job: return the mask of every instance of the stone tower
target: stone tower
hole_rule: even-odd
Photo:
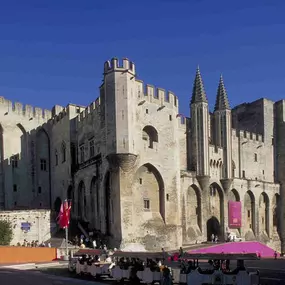
[[[227,94],[224,84],[222,75],[221,75],[218,87],[216,101],[214,111],[214,121],[215,123],[214,140],[216,147],[221,147],[223,150],[223,164],[221,182],[225,190],[229,190],[231,184],[232,178],[232,126],[231,122],[232,120],[231,111]]]
[[[209,181],[209,113],[208,102],[205,91],[202,78],[200,71],[198,66],[196,73],[190,106],[191,116],[191,166],[196,170],[197,178],[198,179],[202,189],[207,188]]]
[[[106,102],[105,112],[106,123],[107,131],[106,129],[107,153],[112,154],[114,153],[119,154],[133,153],[133,131],[133,122],[135,111],[134,97],[135,87],[135,69],[134,64],[127,59],[123,59],[122,65],[120,65],[118,59],[114,58],[109,62],[105,62],[104,73],[105,104]]]
[[[135,155],[134,144],[135,127],[136,97],[135,92],[136,88],[135,75],[135,65],[127,59],[123,59],[121,64],[118,59],[114,58],[110,61],[106,61],[104,67],[104,83],[101,88],[101,92],[105,107],[104,108],[106,155],[108,165],[103,182],[105,200],[105,208],[106,228],[104,232],[117,238],[113,241],[115,246],[119,246],[122,233],[121,230],[121,215],[114,214],[120,212],[124,194],[122,189],[127,189],[124,184],[125,178],[136,162],[137,155]]]
[[[280,201],[278,201],[280,211],[279,212],[278,223],[280,226],[281,250],[281,252],[285,253],[285,227],[284,223],[285,219],[285,150],[285,135],[284,137],[285,131],[285,100],[281,100],[275,103],[275,138],[273,142],[275,147],[275,178],[280,184]]]

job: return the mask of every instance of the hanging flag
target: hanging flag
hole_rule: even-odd
[[[68,202],[66,199],[62,204],[60,210],[60,212],[58,218],[58,223],[60,227],[64,229],[67,228],[68,228],[70,220],[71,202]]]

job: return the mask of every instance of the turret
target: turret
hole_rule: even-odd
[[[196,73],[192,94],[191,103],[190,105],[191,113],[191,159],[190,160],[191,168],[196,170],[197,177],[201,177],[208,178],[209,176],[209,115],[208,102],[205,91],[202,78],[200,71],[198,66]],[[200,183],[202,188],[206,187],[207,181],[202,183],[200,179]]]
[[[228,188],[230,182],[232,178],[232,133],[231,128],[232,130],[231,122],[232,120],[231,115],[231,111],[227,94],[222,75],[221,74],[218,87],[215,107],[214,111],[215,131],[214,129],[215,138],[214,142],[217,147],[223,148],[223,169],[221,178],[224,183],[224,188]],[[225,184],[225,180],[227,183]]]

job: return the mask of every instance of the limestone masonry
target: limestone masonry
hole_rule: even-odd
[[[0,172],[0,209],[7,211],[26,209],[55,209],[65,197],[73,200],[72,218],[89,222],[89,229],[99,229],[108,236],[113,246],[122,247],[132,244],[141,244],[148,250],[173,248],[192,243],[204,241],[215,233],[222,240],[229,231],[247,240],[260,240],[277,249],[285,250],[284,206],[285,202],[285,101],[274,102],[264,99],[240,105],[231,110],[222,77],[219,82],[214,112],[210,113],[200,71],[197,69],[190,105],[191,118],[180,116],[178,108],[178,99],[172,92],[146,85],[136,77],[135,65],[127,59],[120,61],[114,58],[104,63],[104,78],[98,99],[87,107],[70,104],[66,107],[56,106],[50,111],[11,102],[1,97],[0,102],[1,131],[0,142],[1,167]],[[242,206],[242,227],[235,229],[229,227],[228,201],[240,201]]]
[[[17,245],[18,241],[22,245],[25,239],[28,242],[37,241],[40,243],[47,240],[51,238],[52,223],[51,222],[51,214],[50,210],[40,210],[28,210],[20,211],[22,210],[4,211],[0,211],[0,220],[7,220],[11,222],[13,233],[13,238],[10,245]]]

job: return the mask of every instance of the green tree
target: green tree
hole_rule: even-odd
[[[10,245],[10,243],[13,237],[13,233],[12,226],[10,222],[5,220],[0,220],[0,245]]]

